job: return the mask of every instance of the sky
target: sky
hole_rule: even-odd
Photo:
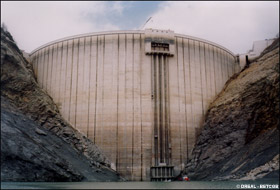
[[[168,29],[172,30],[176,33],[184,34],[208,40],[222,45],[236,54],[246,53],[251,48],[254,41],[274,38],[279,32],[279,1],[231,1],[221,2],[209,1],[205,2],[201,1],[174,1],[170,2],[166,1],[81,1],[77,2],[73,1],[13,1],[1,1],[1,24],[4,22],[20,49],[24,50],[28,53],[40,46],[51,41],[70,36],[87,33],[116,30],[136,30],[148,28],[162,29],[164,30]],[[149,18],[151,19],[146,23]]]

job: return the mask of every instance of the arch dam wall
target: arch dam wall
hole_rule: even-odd
[[[176,34],[172,31],[147,29],[143,31],[120,31],[96,33],[75,36],[52,42],[38,48],[31,53],[31,60],[39,85],[49,93],[58,106],[64,118],[70,122],[73,126],[86,135],[103,150],[112,162],[112,167],[129,180],[164,180],[176,175],[184,168],[185,161],[189,159],[208,105],[221,90],[227,79],[240,69],[233,53],[218,44],[186,35]]]

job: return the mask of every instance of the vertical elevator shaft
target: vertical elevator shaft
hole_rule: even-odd
[[[152,57],[152,92],[154,111],[154,162],[151,168],[151,177],[152,181],[162,181],[171,179],[173,176],[173,166],[171,166],[170,159],[171,151],[169,143],[169,99],[168,70],[168,57],[164,54],[153,54]]]

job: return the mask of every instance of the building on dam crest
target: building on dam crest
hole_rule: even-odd
[[[240,70],[237,58],[232,52],[217,44],[202,39],[175,33],[169,30],[146,29],[137,31],[116,31],[86,34],[66,38],[45,44],[32,52],[30,56],[38,83],[51,96],[58,106],[64,118],[101,148],[111,161],[112,167],[129,180],[162,180],[169,179],[179,174],[190,157],[196,138],[199,133],[208,105],[222,89],[225,83],[232,75]]]

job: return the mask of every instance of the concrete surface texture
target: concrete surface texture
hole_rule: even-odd
[[[171,31],[148,29],[144,31],[119,31],[87,34],[62,39],[42,46],[31,53],[31,60],[39,85],[49,93],[56,103],[65,119],[97,144],[111,160],[111,164],[121,175],[129,180],[150,180],[153,175],[162,176],[163,173],[152,173],[150,168],[173,168],[172,176],[179,174],[184,168],[185,161],[190,159],[191,152],[209,104],[222,89],[225,83],[232,75],[240,70],[239,66],[234,55],[227,49],[214,43],[194,37],[178,34]]]

